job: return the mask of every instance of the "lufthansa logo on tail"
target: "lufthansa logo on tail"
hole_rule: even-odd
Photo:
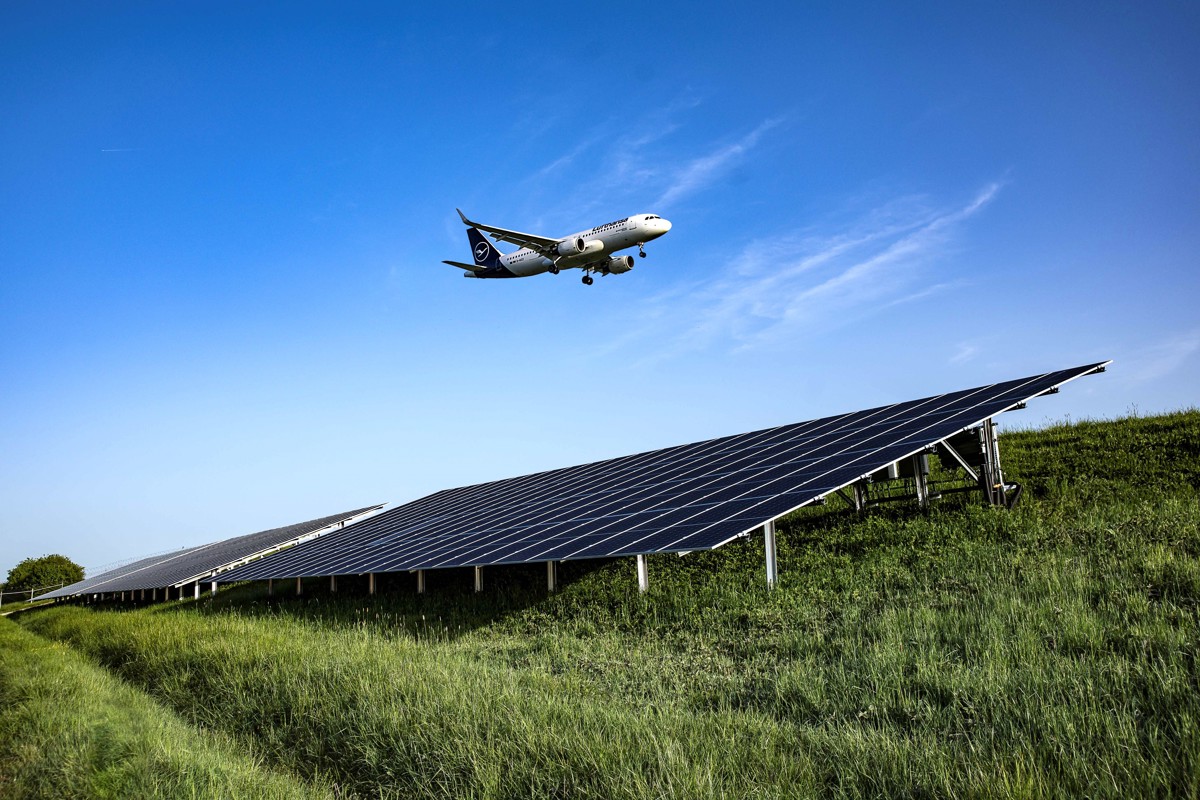
[[[487,258],[490,252],[490,245],[486,242],[479,242],[474,249],[474,255],[477,262],[482,261]]]

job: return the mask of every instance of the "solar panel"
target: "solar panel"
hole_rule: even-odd
[[[712,549],[996,415],[1081,376],[1102,370],[1108,361],[882,407],[508,479],[445,490],[392,509],[337,533],[233,570],[221,577],[222,582],[525,563]]]
[[[137,572],[206,547],[206,545],[197,547],[185,548],[136,560],[118,567],[42,595],[34,599],[49,599],[76,596],[109,590],[99,588],[103,584]]]
[[[142,559],[40,596],[47,599],[97,593],[105,593],[179,586],[209,577],[245,560],[346,523],[382,507],[377,505],[300,523],[250,534]]]

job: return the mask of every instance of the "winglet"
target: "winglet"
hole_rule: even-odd
[[[464,224],[471,226],[476,225],[466,217],[460,209],[455,208]]]

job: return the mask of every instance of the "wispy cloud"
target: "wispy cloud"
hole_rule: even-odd
[[[957,345],[956,352],[948,359],[949,363],[953,365],[962,364],[972,360],[980,353],[980,347],[976,344],[972,342],[961,342]]]
[[[584,153],[595,146],[600,139],[596,134],[576,143],[570,150],[535,172],[532,177],[533,180],[542,180],[570,167]]]
[[[686,196],[702,190],[721,177],[730,166],[736,163],[755,146],[765,132],[779,124],[779,119],[768,119],[738,141],[722,146],[707,154],[686,162],[673,172],[667,175],[668,185],[653,206],[663,210],[669,209],[674,203]]]
[[[769,118],[731,141],[728,132],[717,141],[684,144],[688,131],[688,115],[703,104],[692,93],[685,94],[633,121],[622,120],[619,125],[600,126],[605,132],[598,134],[593,126],[585,136],[559,150],[559,154],[530,174],[521,184],[522,194],[544,208],[549,197],[554,199],[550,207],[561,210],[530,221],[556,229],[560,225],[578,224],[601,209],[627,212],[639,206],[667,214],[671,205],[709,189],[746,158],[769,130],[782,120]]]
[[[947,210],[932,208],[920,198],[904,197],[872,209],[840,229],[829,232],[805,231],[748,243],[714,279],[700,287],[681,286],[648,299],[631,331],[630,338],[653,336],[662,345],[656,348],[656,359],[707,348],[718,342],[736,351],[753,348],[788,337],[824,330],[901,303],[915,302],[956,284],[943,282],[917,286],[923,265],[946,254],[952,246],[954,228],[982,210],[1000,192],[1000,183],[987,185],[965,205]]]

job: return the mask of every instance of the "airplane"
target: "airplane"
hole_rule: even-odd
[[[538,236],[481,224],[468,219],[461,210],[456,209],[466,228],[474,259],[474,264],[452,261],[442,262],[464,270],[464,278],[502,278],[525,277],[548,272],[558,275],[562,269],[578,268],[584,271],[582,282],[586,285],[593,285],[593,272],[603,275],[628,273],[634,266],[634,259],[629,255],[617,256],[612,253],[637,245],[640,257],[645,257],[644,244],[667,233],[672,227],[670,222],[654,214],[637,214],[558,239]],[[487,232],[495,241],[518,245],[520,249],[512,253],[502,255],[482,233]]]

